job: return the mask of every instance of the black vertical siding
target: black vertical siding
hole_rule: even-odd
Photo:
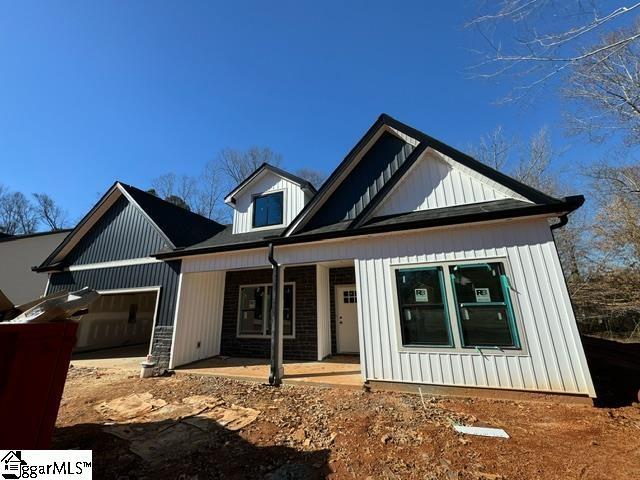
[[[338,188],[318,211],[309,222],[306,228],[311,229],[346,220],[354,219],[369,203],[379,190],[391,177],[405,161],[415,147],[386,131],[367,152]]]
[[[156,326],[173,326],[181,261],[175,261],[108,268],[52,273],[50,277],[48,293],[52,293],[63,290],[76,290],[86,287],[98,290],[106,290],[130,288],[161,286]]]
[[[141,211],[124,197],[120,197],[105,214],[79,242],[67,256],[66,260],[68,264],[73,265],[89,264],[127,259],[146,257],[167,247],[166,240]]]

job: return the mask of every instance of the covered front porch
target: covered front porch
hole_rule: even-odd
[[[196,271],[183,271],[178,303],[170,366],[177,371],[232,377],[275,383],[306,383],[340,385],[360,387],[364,378],[360,366],[360,340],[358,321],[358,298],[354,264],[353,260],[334,260],[321,262],[278,265],[277,269],[260,265],[252,268],[231,268],[220,270]]]
[[[363,380],[360,369],[359,357],[355,355],[336,355],[321,361],[284,361],[284,371],[283,384],[307,384],[348,388],[362,388]],[[176,373],[207,375],[260,382],[265,382],[270,372],[270,359],[223,357],[219,356],[207,359],[176,368]]]

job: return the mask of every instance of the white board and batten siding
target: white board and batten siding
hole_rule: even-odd
[[[276,247],[276,259],[283,265],[354,259],[359,298],[358,307],[361,365],[365,379],[469,387],[483,387],[595,395],[554,242],[546,218],[516,220],[362,237],[355,239]],[[481,353],[473,349],[430,349],[406,351],[400,348],[393,294],[393,266],[410,265],[449,261],[504,260],[511,275],[512,294],[520,328],[523,350],[485,351]],[[183,259],[183,272],[189,272],[263,267],[267,265],[266,249],[234,252]]]
[[[224,297],[225,271],[208,272],[181,274],[178,302],[176,309],[172,346],[170,360],[170,368],[172,368],[220,354],[222,312]]]
[[[331,355],[331,334],[330,311],[330,291],[329,268],[322,265],[317,265],[316,267],[317,317],[318,360],[321,360]]]
[[[265,171],[257,178],[251,182],[237,194],[236,201],[234,206],[233,227],[233,233],[244,233],[259,230],[265,230],[269,228],[282,228],[288,225],[295,218],[305,205],[309,198],[309,194],[304,191],[299,185],[285,178],[275,174],[269,171]],[[253,229],[253,196],[283,191],[283,224],[275,226],[265,227],[258,229]]]
[[[526,201],[522,196],[462,165],[432,149],[427,149],[405,176],[377,209],[375,214],[381,216],[416,211],[498,200],[510,198]]]
[[[593,386],[552,236],[545,219],[541,219],[453,229],[444,229],[420,235],[409,235],[389,241],[372,242],[355,263],[360,299],[358,306],[365,352],[364,359],[367,379],[445,385],[497,388],[595,395]],[[522,350],[487,351],[440,349],[432,349],[405,351],[400,349],[395,318],[397,314],[392,295],[392,266],[449,261],[480,260],[498,259],[507,262],[515,307],[523,346]]]

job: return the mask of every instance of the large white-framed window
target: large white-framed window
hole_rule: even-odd
[[[271,336],[271,320],[270,316],[272,296],[272,284],[252,284],[250,285],[240,285],[239,290],[237,333],[238,338],[266,338]],[[295,338],[295,282],[285,282],[283,290],[283,337],[288,338]]]
[[[433,263],[392,265],[394,303],[399,346],[402,351],[428,348],[462,350],[475,349],[486,349],[523,351],[521,336],[522,327],[518,317],[520,312],[511,295],[512,288],[509,278],[509,265],[505,257],[481,260],[450,261]]]

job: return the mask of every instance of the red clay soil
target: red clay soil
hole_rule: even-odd
[[[295,479],[299,478],[426,479],[636,479],[640,478],[640,408],[637,404],[613,409],[563,403],[551,396],[547,402],[421,397],[410,394],[356,391],[292,385],[276,388],[248,382],[187,375],[142,380],[121,371],[72,368],[69,374],[54,436],[54,448],[81,448],[93,450],[94,478],[202,479],[247,478]],[[106,420],[93,407],[126,394],[149,392],[156,397],[173,403],[191,395],[211,395],[231,404],[261,410],[257,420],[235,433],[218,426],[197,443],[180,441],[172,454],[159,456],[156,462],[146,462],[129,450],[129,443],[104,431]],[[509,440],[457,434],[452,427],[453,423],[504,428],[510,436]],[[133,424],[133,428],[146,429],[151,425]]]

